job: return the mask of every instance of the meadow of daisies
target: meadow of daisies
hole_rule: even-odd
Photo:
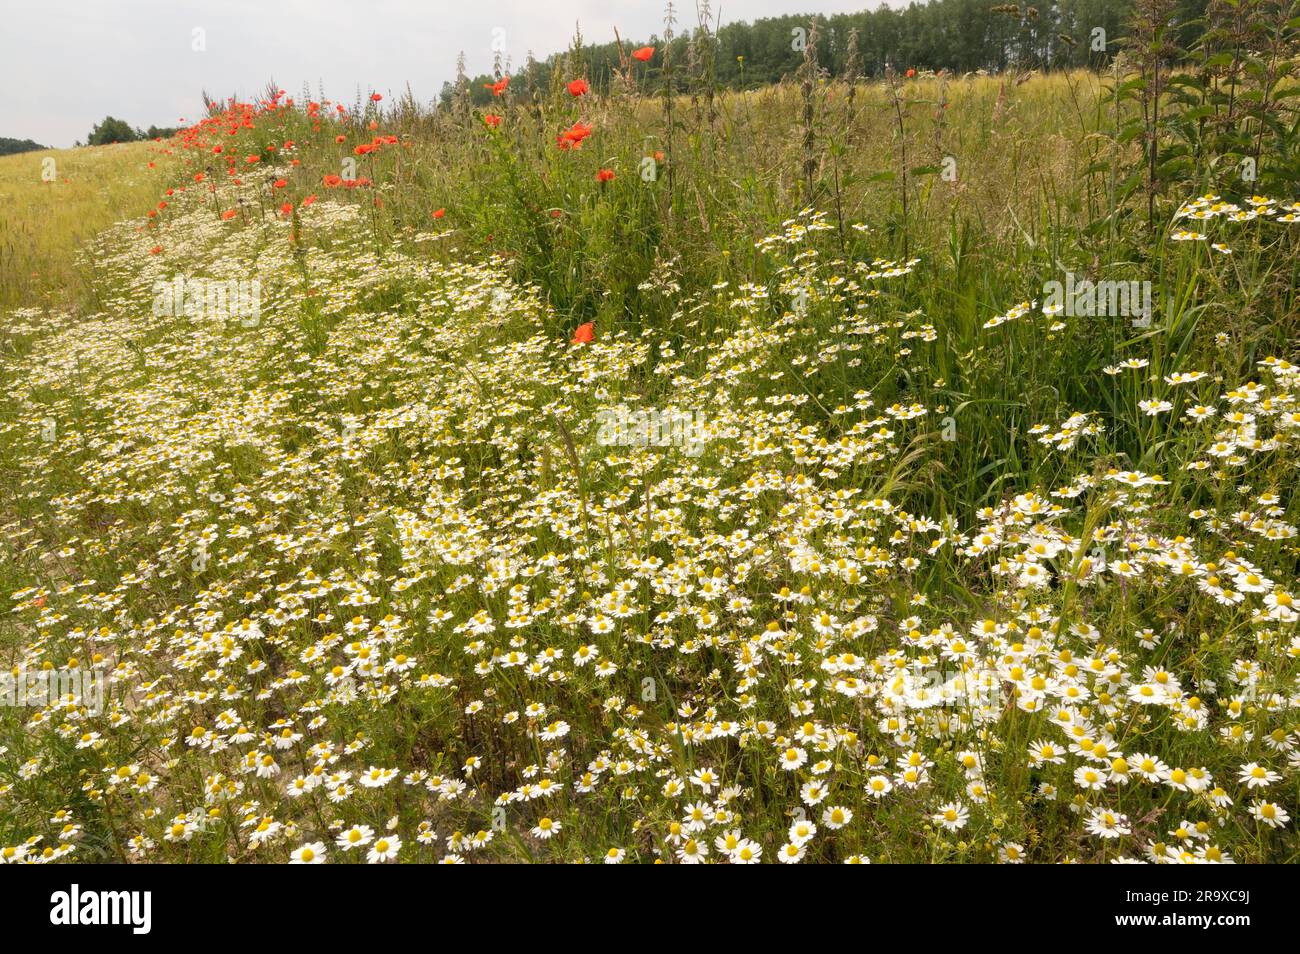
[[[1297,860],[1300,764],[1296,463],[1300,456],[1300,372],[1295,353],[1300,184],[1241,178],[1207,144],[1190,167],[1143,179],[1148,147],[1181,136],[1177,98],[1147,138],[1124,134],[1144,113],[1124,75],[828,77],[820,74],[754,93],[657,95],[656,61],[629,61],[627,82],[592,92],[573,53],[564,85],[532,90],[505,81],[487,111],[460,100],[437,112],[378,91],[350,104],[270,89],[138,154],[139,207],[76,252],[84,294],[7,302],[0,330],[0,650],[12,687],[50,673],[78,676],[42,704],[0,706],[0,862],[37,862],[1283,862]],[[1152,309],[1123,315],[1043,293],[1071,279],[1150,282]],[[226,300],[177,293],[196,282],[230,290]]]

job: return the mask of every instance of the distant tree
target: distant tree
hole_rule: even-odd
[[[842,75],[847,62],[849,32],[858,31],[856,76],[877,77],[890,65],[901,72],[909,68],[957,71],[1103,67],[1126,34],[1134,0],[1064,0],[1016,2],[1009,0],[929,0],[816,18],[823,40],[818,49],[819,67],[831,75]],[[811,21],[807,15],[789,15],[725,23],[711,33],[684,28],[672,39],[672,61],[689,65],[688,45],[698,38],[708,44],[713,83],[729,87],[755,87],[790,77],[802,64],[801,40]],[[593,89],[605,90],[621,61],[618,44],[583,45],[580,54]],[[511,77],[510,94],[549,88],[552,71],[565,72],[567,52],[529,63]],[[1209,0],[1176,0],[1184,43],[1204,26],[1195,18]],[[489,86],[498,77],[486,74],[466,80],[468,97],[474,106],[486,107],[494,98]],[[652,63],[637,67],[638,74],[662,64],[663,41],[652,36],[647,43],[657,48]],[[439,100],[447,108],[459,87],[447,85]],[[624,51],[643,45],[643,41],[624,38]],[[708,77],[692,76],[697,85]]]
[[[46,149],[50,147],[39,144],[29,139],[22,140],[4,137],[0,137],[0,155],[6,155]]]
[[[100,145],[129,142],[142,138],[140,133],[123,120],[108,115],[103,121],[94,126],[89,135],[87,141],[87,145]]]

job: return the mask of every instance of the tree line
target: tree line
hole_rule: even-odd
[[[131,127],[128,122],[108,115],[93,127],[86,140],[86,145],[93,146],[172,137],[178,130],[174,127],[160,127],[152,125],[145,130]]]
[[[30,139],[21,140],[7,137],[0,137],[0,155],[15,154],[32,151],[44,150],[49,148]]]
[[[1038,4],[995,3],[990,0],[932,0],[928,2],[827,16],[787,15],[716,26],[708,21],[707,7],[694,28],[668,26],[663,34],[640,40],[575,45],[575,49],[538,61],[530,55],[522,65],[499,61],[493,73],[470,78],[461,70],[456,82],[444,83],[440,97],[445,106],[459,93],[480,107],[494,99],[489,83],[510,72],[512,90],[548,90],[558,65],[570,69],[570,58],[585,64],[589,84],[602,91],[627,64],[630,51],[648,44],[656,49],[646,68],[674,68],[687,77],[682,86],[701,77],[719,87],[752,88],[780,81],[800,68],[811,22],[817,22],[817,63],[830,75],[880,76],[890,67],[901,73],[909,69],[957,72],[1102,67],[1121,49],[1133,11],[1133,0],[1061,0]],[[1177,0],[1174,16],[1185,49],[1193,40],[1208,0]]]

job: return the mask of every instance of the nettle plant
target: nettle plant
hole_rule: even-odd
[[[1300,88],[1295,80],[1296,54],[1300,47],[1300,5],[1293,0],[1212,0],[1200,18],[1184,18],[1175,0],[1142,0],[1138,5],[1121,53],[1112,61],[1105,98],[1113,119],[1108,132],[1118,148],[1138,147],[1141,159],[1124,178],[1115,180],[1112,199],[1117,205],[1140,204],[1152,229],[1167,210],[1164,203],[1193,191],[1243,196],[1291,189],[1300,177],[1300,113],[1295,100]]]

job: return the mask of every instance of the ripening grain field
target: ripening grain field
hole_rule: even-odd
[[[1300,373],[1296,353],[1300,184],[1276,171],[1261,131],[1257,179],[1235,178],[1240,157],[1207,133],[1150,181],[1147,144],[1178,145],[1177,100],[1144,139],[1142,102],[1116,75],[897,76],[853,83],[817,75],[757,92],[656,98],[635,82],[599,95],[576,85],[433,112],[386,91],[347,105],[274,91],[130,154],[140,199],[129,214],[62,258],[86,285],[8,300],[0,327],[0,646],[11,704],[0,708],[0,860],[7,862],[1288,862],[1300,858],[1300,659],[1296,468],[1300,455]],[[41,188],[36,156],[6,162]]]

